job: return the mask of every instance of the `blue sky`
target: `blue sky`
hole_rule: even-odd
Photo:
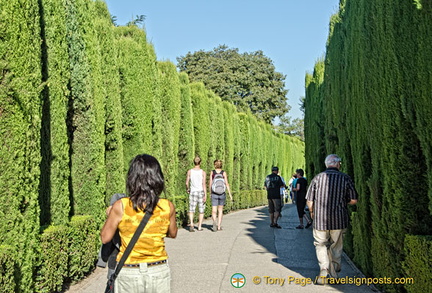
[[[330,16],[338,11],[339,0],[219,0],[215,1],[195,0],[155,0],[151,1],[135,0],[106,0],[110,13],[117,17],[117,25],[124,25],[137,15],[145,15],[146,19],[144,24],[148,39],[154,46],[158,60],[169,60],[176,64],[176,57],[183,56],[190,52],[201,50],[209,51],[219,45],[224,44],[231,48],[238,48],[240,53],[260,50],[273,61],[276,71],[286,75],[286,87],[289,91],[287,96],[289,105],[293,108],[288,114],[294,118],[302,118],[302,113],[299,108],[299,99],[304,95],[304,82],[306,72],[312,72],[315,62],[325,54],[325,46],[328,34]]]

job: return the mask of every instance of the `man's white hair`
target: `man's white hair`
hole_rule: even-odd
[[[332,154],[328,155],[325,159],[325,163],[326,167],[335,166],[339,162],[341,162],[341,158],[335,154]]]

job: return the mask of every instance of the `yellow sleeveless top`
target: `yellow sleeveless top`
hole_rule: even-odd
[[[135,244],[133,249],[124,264],[137,264],[145,262],[147,263],[160,261],[168,258],[165,248],[165,244],[164,239],[167,233],[170,222],[170,210],[169,201],[165,199],[160,199],[151,216],[140,237]],[[137,213],[133,208],[133,204],[128,197],[121,199],[124,211],[122,218],[118,226],[121,242],[120,252],[118,253],[117,260],[118,262],[120,260],[127,246],[132,238],[145,213],[141,211]]]

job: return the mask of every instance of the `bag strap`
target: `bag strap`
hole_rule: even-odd
[[[112,281],[114,282],[118,275],[126,260],[133,248],[136,242],[140,236],[143,230],[146,225],[152,214],[150,212],[146,212],[138,227],[133,236],[127,247],[120,260],[114,272],[111,277]]]

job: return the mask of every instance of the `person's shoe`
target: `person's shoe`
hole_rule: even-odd
[[[270,227],[273,228],[275,227],[273,222],[272,224],[271,222]]]
[[[191,232],[195,232],[194,226],[190,226],[189,231]]]
[[[304,226],[302,225],[300,225],[295,228],[297,229],[304,229]]]
[[[276,225],[275,223],[273,227],[279,229],[283,228],[280,226],[276,223]]]
[[[212,229],[214,233],[215,232],[217,231],[217,225],[215,221],[213,221]]]
[[[321,285],[325,285],[327,282],[327,278],[328,274],[327,270],[321,270],[319,275],[317,276],[316,280],[316,284]]]
[[[310,221],[310,223],[309,221],[305,227],[306,229],[310,227],[312,225],[312,221]]]
[[[331,263],[329,267],[329,268],[328,272],[331,278],[337,278],[338,276],[335,270],[334,263]]]

